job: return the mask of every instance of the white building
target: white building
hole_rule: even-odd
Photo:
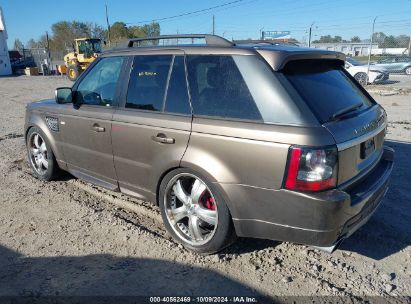
[[[0,76],[6,75],[10,75],[12,72],[10,61],[7,44],[7,34],[5,22],[2,10],[0,6]]]
[[[358,43],[346,42],[347,43],[341,42],[337,42],[339,43],[312,43],[310,47],[328,50],[341,52],[347,55],[354,56],[364,56],[368,55],[369,51],[370,44],[368,43],[361,43],[363,42]],[[373,43],[372,46],[372,54],[377,54],[377,50],[379,49],[377,43]]]

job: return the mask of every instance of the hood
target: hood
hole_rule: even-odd
[[[27,105],[27,109],[29,110],[40,109],[44,110],[56,108],[59,106],[54,99],[43,99],[45,100],[36,101],[32,102]]]

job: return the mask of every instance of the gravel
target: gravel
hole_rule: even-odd
[[[396,163],[390,190],[383,204],[368,223],[342,244],[341,248],[331,255],[302,245],[255,239],[241,239],[234,245],[218,254],[207,256],[193,254],[172,240],[163,227],[158,208],[148,203],[87,184],[68,175],[59,181],[44,183],[33,177],[26,161],[23,133],[25,104],[33,100],[52,97],[54,88],[71,84],[67,80],[56,77],[22,77],[0,78],[0,152],[2,156],[0,160],[0,296],[11,295],[194,295],[314,296],[318,295],[364,297],[376,296],[411,296],[411,194],[410,190],[411,170],[411,95],[375,96],[388,111],[389,121],[387,145],[396,148]]]

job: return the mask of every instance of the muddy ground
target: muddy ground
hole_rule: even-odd
[[[386,109],[390,120],[386,144],[396,149],[396,162],[390,189],[383,204],[368,223],[342,244],[341,248],[331,255],[300,245],[263,240],[241,239],[233,246],[216,255],[202,256],[192,254],[170,239],[162,225],[158,208],[144,202],[92,186],[67,175],[60,181],[43,183],[33,177],[26,161],[23,133],[25,105],[30,101],[52,97],[54,88],[71,84],[66,80],[58,77],[20,77],[0,78],[0,296],[9,295],[43,296],[48,295],[220,295],[307,296],[326,295],[353,296],[358,299],[369,296],[411,296],[411,94],[381,96],[374,92],[374,96]]]

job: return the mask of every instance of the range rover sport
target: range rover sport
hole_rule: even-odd
[[[26,110],[25,133],[29,162],[36,176],[45,181],[56,179],[59,170],[64,170],[87,182],[155,203],[159,206],[165,226],[172,237],[191,250],[201,253],[214,253],[231,244],[237,236],[273,239],[311,245],[330,251],[367,221],[384,197],[393,165],[393,150],[384,146],[387,119],[385,111],[344,69],[344,54],[334,52],[286,46],[259,44],[236,45],[220,37],[211,35],[178,35],[130,40],[127,48],[107,51],[97,58],[71,87],[56,89],[56,99],[30,103]]]

